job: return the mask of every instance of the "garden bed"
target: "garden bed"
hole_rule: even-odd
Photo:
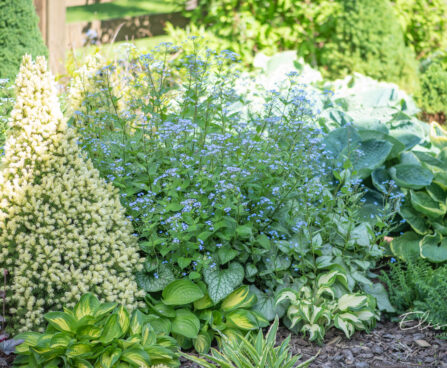
[[[379,323],[374,330],[369,333],[361,332],[356,333],[350,340],[346,339],[341,331],[333,329],[326,334],[325,344],[321,347],[306,340],[300,336],[292,334],[290,346],[293,353],[303,355],[300,361],[304,361],[319,353],[318,357],[310,364],[308,368],[334,368],[349,367],[362,368],[375,367],[390,368],[431,367],[443,368],[447,367],[447,341],[439,338],[439,332],[430,328],[420,329],[416,328],[402,330],[396,322]],[[291,332],[284,328],[280,328],[278,334],[279,340],[284,340]],[[200,366],[182,360],[181,367],[195,368]]]

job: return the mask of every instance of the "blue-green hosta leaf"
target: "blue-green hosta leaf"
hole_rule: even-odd
[[[155,292],[163,290],[168,284],[175,280],[175,278],[170,268],[163,264],[161,264],[157,272],[152,272],[140,271],[136,272],[135,277],[138,287],[148,292]]]
[[[420,245],[420,253],[421,257],[426,259],[434,263],[439,263],[447,261],[447,238],[442,239],[441,235],[436,233],[432,235],[427,235],[421,240]]]
[[[373,170],[381,166],[386,160],[392,150],[393,146],[390,142],[383,140],[370,139],[365,141],[360,142],[357,148],[353,160],[353,168],[356,172],[358,177],[365,178],[369,176]]]
[[[433,179],[433,175],[430,170],[418,165],[410,164],[401,164],[390,168],[389,172],[391,176],[398,186],[411,189],[420,189],[429,185],[430,185]]]
[[[401,206],[399,210],[399,213],[406,221],[412,228],[415,232],[421,235],[425,235],[429,232],[429,228],[425,220],[420,213],[416,211],[410,203],[406,200]]]
[[[411,191],[411,203],[414,209],[427,216],[431,218],[442,218],[445,214],[447,210],[447,206],[438,202],[433,200],[425,191],[418,191],[420,192]]]
[[[179,335],[192,339],[196,338],[199,332],[200,326],[200,321],[196,315],[190,311],[185,309],[178,310],[175,318],[172,323],[172,332]]]
[[[364,129],[358,129],[358,133],[363,141],[369,140],[371,139],[385,141],[389,142],[392,146],[391,152],[389,154],[387,159],[396,158],[401,152],[405,150],[405,145],[399,141],[395,138],[387,134],[387,133],[376,130]]]
[[[214,268],[209,267],[204,270],[204,277],[205,281],[208,285],[209,295],[211,299],[215,304],[221,301],[233,291],[242,283],[244,276],[244,268],[238,263],[234,262],[230,263],[227,269],[221,269],[217,266],[213,267]]]
[[[382,193],[387,193],[388,191],[387,185],[391,179],[391,177],[386,169],[382,167],[383,168],[378,168],[374,170],[371,174],[372,184],[373,182],[374,187]]]
[[[191,281],[187,279],[179,279],[181,280],[176,280],[167,285],[163,290],[162,295],[164,304],[169,305],[178,306],[192,303],[204,297],[204,294],[200,287]]]
[[[440,234],[444,237],[447,237],[447,222],[442,222],[443,220],[442,218],[440,222],[434,221],[431,222],[431,224],[436,232]]]
[[[420,254],[420,249],[419,244],[421,237],[417,234],[415,232],[409,231],[398,237],[393,239],[390,245],[391,250],[394,255],[399,258],[405,261],[413,260],[419,258]]]
[[[413,153],[423,165],[430,169],[433,172],[438,172],[443,171],[445,170],[445,166],[443,162],[437,158],[430,154],[425,152],[419,151],[413,151]]]
[[[433,181],[434,182],[439,185],[442,189],[447,191],[447,171],[445,171],[441,172],[435,173]]]
[[[361,143],[361,139],[356,129],[351,126],[345,126],[336,129],[330,132],[326,137],[324,141],[325,146],[327,151],[331,152],[334,159],[337,159],[342,152],[345,151],[351,152]]]
[[[430,186],[426,187],[427,192],[433,200],[445,205],[447,205],[447,192],[439,185],[434,182],[432,182]]]

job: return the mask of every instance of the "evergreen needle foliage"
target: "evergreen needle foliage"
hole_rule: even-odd
[[[131,234],[131,225],[126,219],[115,188],[100,178],[99,173],[80,151],[74,131],[68,128],[60,110],[55,87],[43,57],[38,57],[36,63],[27,54],[16,81],[16,102],[10,118],[5,150],[0,170],[0,267],[8,270],[11,275],[7,289],[7,300],[11,315],[9,328],[20,332],[42,327],[44,313],[51,309],[60,309],[73,306],[81,294],[90,291],[104,301],[110,302],[115,301],[130,307],[135,307],[135,296],[139,295],[132,273],[140,263],[136,239]]]
[[[22,56],[27,53],[34,57],[40,55],[47,56],[48,52],[40,34],[38,27],[38,18],[35,13],[32,0],[0,0],[0,78],[14,79],[19,69]]]

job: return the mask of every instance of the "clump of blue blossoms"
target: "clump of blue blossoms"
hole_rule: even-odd
[[[250,100],[236,93],[235,85],[238,75],[233,68],[225,66],[236,57],[232,52],[216,53],[198,48],[191,54],[178,58],[179,50],[166,43],[150,54],[132,56],[91,75],[89,85],[94,87],[84,93],[84,101],[70,121],[81,134],[81,144],[103,176],[121,189],[121,200],[138,235],[141,249],[146,255],[145,270],[139,274],[140,286],[149,291],[158,291],[175,278],[184,277],[200,281],[205,270],[242,269],[242,280],[255,284],[262,290],[273,290],[302,278],[307,270],[317,269],[317,259],[325,255],[323,247],[331,243],[356,253],[355,247],[346,247],[347,232],[340,235],[338,228],[348,222],[354,227],[359,224],[354,209],[360,206],[359,183],[333,183],[331,160],[322,142],[324,135],[318,125],[312,102],[293,74],[281,90],[258,91],[264,102],[263,109],[250,110]],[[381,253],[372,239],[370,249],[360,251],[376,256]]]

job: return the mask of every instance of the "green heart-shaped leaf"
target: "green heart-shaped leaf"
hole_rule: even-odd
[[[209,295],[212,301],[216,304],[227,296],[232,292],[242,283],[244,276],[244,268],[238,263],[234,262],[229,264],[228,268],[223,270],[217,267],[209,268],[204,270],[204,279],[208,286],[209,291]]]

